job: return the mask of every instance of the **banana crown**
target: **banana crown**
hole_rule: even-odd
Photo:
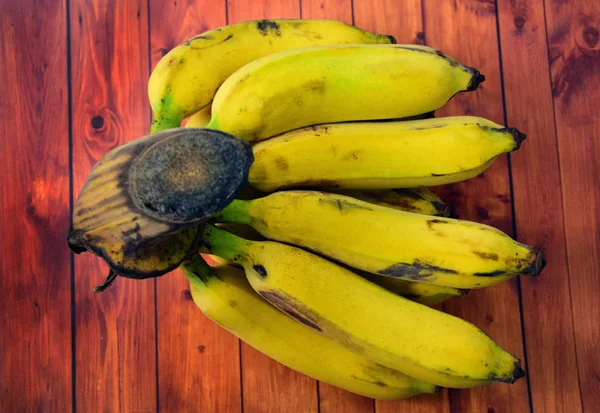
[[[68,236],[69,247],[76,253],[89,251],[105,259],[113,272],[126,277],[143,278],[159,276],[173,269],[194,250],[203,220],[229,203],[245,183],[249,166],[254,158],[247,143],[224,133],[202,129],[174,129],[141,138],[118,147],[106,154],[92,169],[75,204],[72,223]]]

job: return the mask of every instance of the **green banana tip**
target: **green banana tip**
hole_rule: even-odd
[[[390,44],[397,44],[397,42],[396,38],[392,35],[383,35],[386,37],[390,40]]]
[[[469,71],[472,75],[470,82],[467,88],[467,91],[472,91],[476,90],[481,83],[485,81],[485,76],[476,69],[472,68],[469,68]]]

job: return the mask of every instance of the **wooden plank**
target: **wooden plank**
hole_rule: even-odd
[[[229,24],[237,23],[242,21],[264,19],[288,18],[292,19],[296,19],[300,17],[300,9],[298,0],[282,0],[274,2],[267,0],[228,0],[228,20]]]
[[[597,411],[600,403],[600,359],[599,354],[600,332],[598,328],[600,313],[597,297],[600,293],[600,179],[600,147],[598,140],[600,129],[597,113],[600,102],[598,91],[600,87],[600,4],[596,1],[575,0],[570,2],[546,1],[546,18],[548,33],[552,83],[559,152],[567,252],[570,278],[577,361],[583,408],[586,412]]]
[[[18,2],[5,2],[0,17],[0,68],[2,99],[0,103],[0,145],[2,152],[0,167],[0,277],[2,284],[0,291],[0,348],[3,354],[0,364],[0,412],[69,412],[72,407],[71,306],[70,256],[64,237],[69,226],[69,159],[66,9],[65,2],[41,3],[29,0]]]
[[[523,129],[530,136],[521,149],[511,155],[514,201],[518,237],[521,242],[542,248],[549,261],[541,277],[521,277],[524,325],[526,334],[528,368],[533,410],[543,412],[580,412],[581,407],[573,326],[565,240],[560,170],[555,130],[544,17],[544,3],[540,0],[530,0],[518,3],[499,2],[498,6],[507,117],[508,123]]]
[[[247,345],[243,342],[242,349],[243,408],[245,413],[306,412],[318,412],[317,386],[316,381],[310,378],[281,365]],[[300,18],[299,4],[298,0],[284,0],[277,2],[273,2],[266,0],[228,0],[228,20],[230,24],[248,20],[282,18]]]
[[[354,1],[354,17],[355,25],[363,29],[395,36],[397,43],[404,44],[410,43],[423,44],[425,37],[423,28],[421,0],[413,0],[400,2],[391,0],[377,0],[372,2]],[[393,413],[397,412],[418,413],[445,413],[449,412],[448,399],[448,394],[446,390],[436,395],[427,395],[415,397],[408,400],[394,401],[376,401],[376,413]]]
[[[424,2],[424,21],[426,43],[445,52],[465,64],[476,67],[486,76],[486,80],[476,92],[458,94],[447,106],[436,112],[437,116],[465,114],[482,116],[501,124],[503,123],[502,95],[498,49],[495,6],[494,2],[475,2],[463,0],[443,2],[429,0]],[[490,288],[472,291],[468,296],[450,301],[443,306],[445,310],[473,323],[491,335],[500,346],[514,354],[524,362],[517,280],[512,280]],[[506,156],[501,156],[487,172],[472,180],[443,188],[443,196],[453,203],[461,217],[494,226],[512,236],[512,224],[509,177]],[[449,392],[451,412],[529,412],[529,398],[526,380],[521,378],[515,385],[494,384],[467,390],[453,390]]]
[[[372,413],[374,410],[374,403],[372,399],[360,396],[349,392],[328,384],[319,382],[319,409],[320,413],[335,413],[339,412],[352,413]],[[301,14],[304,19],[327,19],[343,21],[352,25],[353,20],[352,11],[352,5],[350,0],[303,0],[301,4]]]
[[[123,2],[116,8],[114,2],[106,0],[71,0],[72,99],[74,192],[77,197],[90,168],[102,155],[117,145],[146,134],[149,129],[150,116],[146,94],[146,80],[149,72],[147,2],[143,0]],[[97,294],[92,291],[93,286],[102,281],[107,272],[107,266],[90,254],[83,254],[75,258],[76,337],[76,390],[77,410],[84,412],[156,412],[156,353],[154,280],[142,281],[120,278],[105,293]]]
[[[239,340],[203,315],[191,299],[188,282],[179,269],[172,273],[157,279],[158,369],[159,393],[159,411],[172,412],[204,411],[209,412],[241,412],[241,388]],[[216,3],[209,0],[198,0],[190,2],[168,2],[152,0],[150,4],[150,25],[152,66],[156,65],[162,56],[178,44],[195,35],[226,24],[225,1]]]

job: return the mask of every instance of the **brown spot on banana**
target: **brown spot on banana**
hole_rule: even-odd
[[[494,253],[489,253],[478,251],[473,251],[474,254],[485,260],[490,260],[497,261],[500,259],[499,258],[498,254]]]
[[[276,168],[282,171],[286,171],[289,167],[289,164],[287,160],[283,157],[276,157],[274,161]]]
[[[416,260],[412,263],[396,263],[378,272],[380,274],[396,278],[400,278],[418,281],[424,278],[428,278],[433,276],[437,273],[458,274],[455,270],[439,267],[421,260]]]
[[[260,35],[266,36],[270,34],[277,36],[281,36],[280,26],[275,21],[269,20],[261,20],[259,21],[258,21],[256,26],[258,31],[262,34]]]
[[[307,311],[299,311],[299,305],[292,300],[288,299],[286,296],[275,291],[259,291],[259,294],[268,301],[279,309],[306,326],[317,331],[322,332],[322,328],[317,323],[312,320],[310,320],[301,314]]]

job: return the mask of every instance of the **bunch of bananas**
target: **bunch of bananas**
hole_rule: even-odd
[[[98,290],[106,288],[118,275],[136,278],[161,276],[180,265],[189,280],[194,301],[208,317],[275,360],[312,377],[361,395],[381,399],[396,399],[438,391],[440,387],[465,388],[497,381],[511,383],[524,375],[520,361],[473,324],[430,307],[474,289],[488,287],[518,275],[538,276],[545,264],[542,253],[489,226],[457,219],[449,206],[427,187],[459,182],[483,173],[500,155],[519,149],[525,134],[473,115],[435,118],[432,113],[458,93],[476,90],[485,76],[437,50],[423,46],[396,44],[392,36],[374,34],[337,21],[301,20],[261,20],[226,26],[191,38],[164,55],[149,79],[149,99],[154,113],[151,134],[110,151],[93,168],[76,204],[68,243],[75,252],[90,251],[106,259],[112,271]]]

